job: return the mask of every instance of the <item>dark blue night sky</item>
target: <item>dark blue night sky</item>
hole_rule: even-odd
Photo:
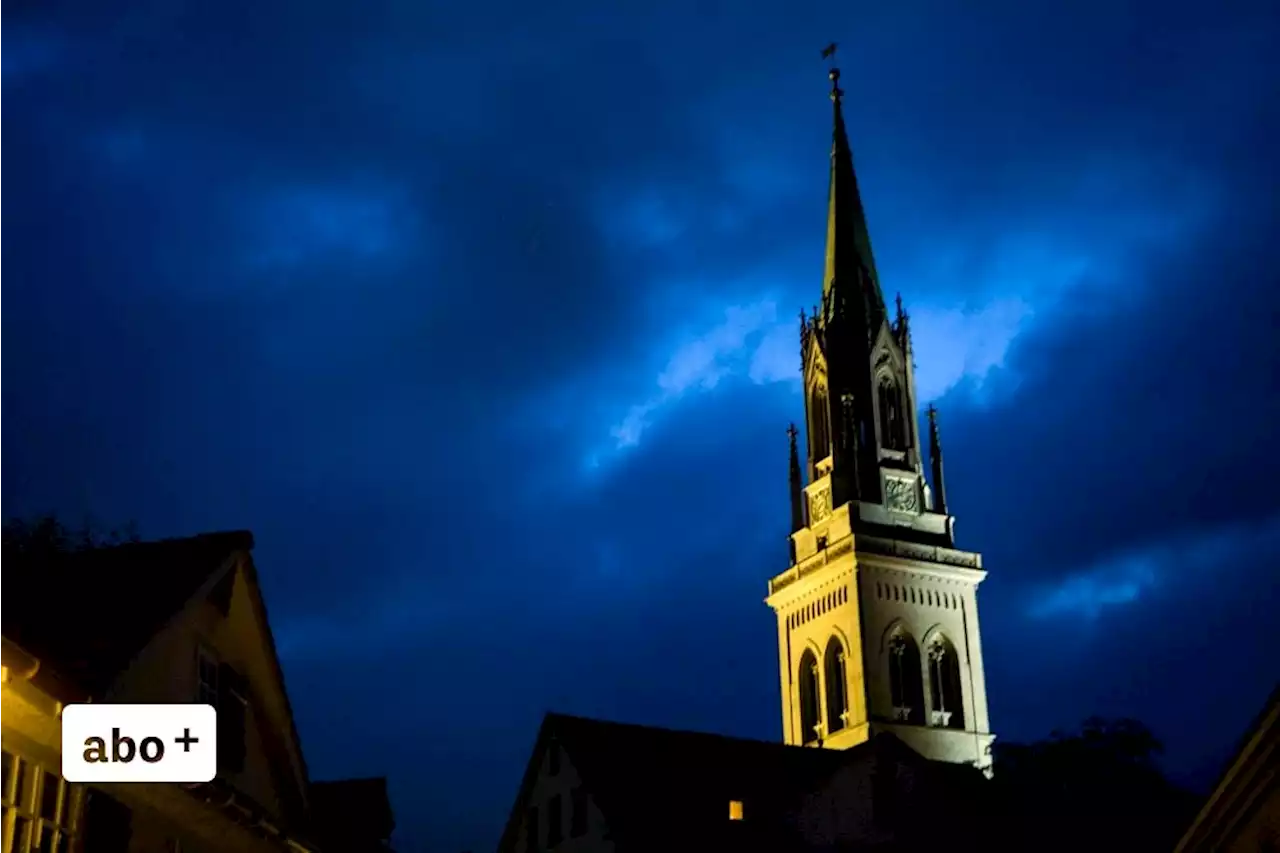
[[[1166,741],[1171,772],[1201,782],[1212,774],[1280,674],[1274,636],[1280,563],[1279,176],[1280,12],[1273,1],[1215,3],[1098,0],[784,4],[696,0],[599,3],[185,2],[6,3],[4,18],[3,373],[4,516],[56,510],[69,520],[136,521],[146,538],[249,527],[313,776],[389,774],[405,851],[492,847],[545,709],[768,738],[779,737],[775,620],[763,601],[766,579],[787,566],[786,423],[802,419],[796,315],[820,296],[830,118],[822,45],[838,39],[849,123],[882,281],[913,313],[921,402],[939,406],[959,545],[984,552],[990,574],[980,601],[993,728],[1004,739],[1034,739],[1093,714],[1138,716]]]

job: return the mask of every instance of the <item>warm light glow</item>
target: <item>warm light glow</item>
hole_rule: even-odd
[[[7,683],[9,679],[9,670],[7,666],[0,666],[0,683]]]
[[[742,801],[732,800],[729,803],[729,819],[732,821],[739,821],[743,819],[743,805]]]

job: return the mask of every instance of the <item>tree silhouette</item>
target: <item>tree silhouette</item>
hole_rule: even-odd
[[[997,797],[1000,829],[1011,849],[1036,849],[1044,851],[1169,851],[1196,811],[1198,798],[1167,780],[1155,762],[1163,744],[1140,722],[1128,719],[1110,720],[1090,718],[1076,733],[1055,732],[1047,739],[1036,743],[996,745],[993,787]]]
[[[54,514],[49,513],[26,519],[15,518],[4,523],[2,537],[3,558],[15,557],[31,561],[37,561],[63,554],[140,541],[136,526],[131,522],[122,528],[114,528],[104,531],[88,518],[77,528],[68,527]]]

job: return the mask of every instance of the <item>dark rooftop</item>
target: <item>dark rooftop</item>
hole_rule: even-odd
[[[783,744],[548,713],[540,732],[534,758],[535,764],[551,740],[560,745],[599,808],[606,814],[615,843],[621,848],[706,849],[782,848],[787,842],[783,817],[799,796],[819,786],[854,755],[879,748],[872,742],[850,751],[794,747]],[[741,823],[728,820],[729,801],[740,800],[750,815],[750,834]],[[510,849],[518,822],[515,814],[504,838],[503,849]],[[536,776],[536,765],[531,763],[525,785]]]
[[[245,530],[57,553],[12,551],[4,555],[4,580],[7,603],[2,615],[3,636],[55,667],[59,672],[91,694],[100,694],[165,624],[236,553],[253,549],[253,535]]]
[[[318,782],[312,782],[310,792],[310,801],[315,824],[323,839],[343,845],[340,849],[363,850],[383,850],[394,829],[395,824],[385,776]]]

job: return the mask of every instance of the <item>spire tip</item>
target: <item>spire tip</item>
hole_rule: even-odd
[[[823,49],[822,54],[822,59],[831,61],[831,65],[828,75],[832,83],[831,98],[838,104],[843,94],[838,82],[840,77],[840,73],[839,69],[835,64],[835,56],[837,48],[837,44],[833,42]]]

